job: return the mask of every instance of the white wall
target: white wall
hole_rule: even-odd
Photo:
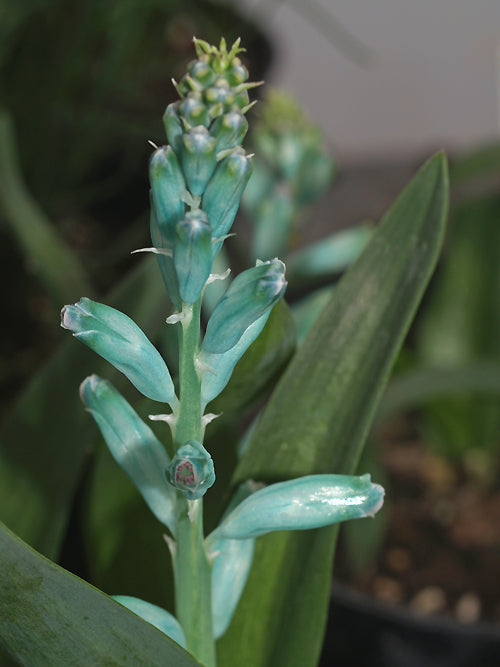
[[[424,154],[436,148],[461,149],[498,137],[500,117],[500,0],[313,0],[330,12],[375,54],[370,68],[363,68],[352,62],[291,7],[293,2],[306,6],[310,0],[291,0],[281,4],[266,26],[277,41],[277,59],[268,79],[294,93],[300,103],[325,130],[338,154],[345,162],[385,158],[403,158]],[[253,0],[243,0],[250,11],[255,11],[260,3]]]

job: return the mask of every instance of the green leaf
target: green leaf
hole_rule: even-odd
[[[49,557],[57,557],[73,496],[80,477],[89,444],[95,437],[95,426],[85,411],[78,394],[79,385],[86,375],[94,371],[114,380],[119,387],[124,384],[110,365],[72,339],[67,339],[32,380],[0,427],[0,519],[22,538]],[[161,322],[159,311],[167,309],[165,292],[154,262],[148,259],[137,268],[109,297],[109,302],[118,307],[126,307],[129,313],[149,331],[153,321]]]
[[[186,652],[162,633],[95,588],[41,556],[0,524],[0,615],[2,622],[0,629],[0,642],[10,654],[22,663],[35,667],[49,664],[54,667],[70,665],[163,665],[175,667],[194,667],[200,664]]]
[[[26,258],[35,269],[36,274],[44,285],[58,308],[65,303],[73,301],[81,295],[90,292],[90,282],[81,263],[69,247],[64,242],[27,189],[23,181],[19,165],[12,122],[7,112],[0,110],[0,202],[5,214],[5,218],[9,223]]]
[[[234,484],[251,478],[268,482],[316,473],[353,473],[355,469],[390,370],[435,265],[443,239],[448,197],[447,167],[444,155],[438,154],[426,163],[389,210],[364,252],[339,283],[331,299],[279,382],[234,477]],[[284,533],[258,538],[253,569],[241,602],[229,631],[219,644],[220,665],[231,665],[231,655],[238,654],[241,663],[249,666],[304,667],[316,665],[321,647],[327,612],[335,529],[324,529],[304,534]]]

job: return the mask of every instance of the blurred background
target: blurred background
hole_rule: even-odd
[[[0,0],[0,252],[4,322],[0,332],[0,507],[7,516],[11,497],[23,489],[25,506],[42,468],[51,472],[41,487],[50,512],[42,512],[39,497],[33,498],[32,523],[17,521],[15,508],[5,522],[48,556],[63,562],[106,590],[128,579],[123,563],[133,563],[138,583],[134,592],[160,604],[165,591],[149,588],[151,563],[144,569],[137,552],[137,535],[128,522],[132,503],[136,530],[157,530],[145,518],[133,492],[121,478],[108,483],[116,468],[107,459],[99,464],[100,481],[88,471],[96,437],[82,434],[87,420],[75,395],[79,380],[95,360],[58,328],[58,310],[83,295],[107,301],[109,290],[122,286],[122,309],[151,319],[166,306],[152,289],[145,298],[121,281],[139,265],[131,249],[149,246],[147,162],[152,148],[146,142],[165,143],[161,113],[177,96],[170,77],[180,79],[193,55],[192,35],[217,44],[223,34],[229,43],[241,36],[251,80],[263,79],[292,95],[314,129],[305,131],[303,118],[292,131],[296,149],[307,132],[313,146],[304,162],[306,171],[317,167],[324,181],[304,192],[287,182],[281,165],[271,165],[277,203],[285,201],[292,225],[287,252],[341,230],[375,224],[427,156],[444,147],[450,155],[452,195],[450,225],[442,259],[398,363],[363,465],[389,486],[387,509],[377,521],[345,529],[336,577],[389,602],[409,604],[417,613],[443,613],[466,622],[499,623],[500,425],[500,3],[496,0],[371,0],[241,0],[226,3],[203,0]],[[126,498],[120,530],[109,528],[118,513],[109,494],[109,515],[98,515],[106,488]],[[341,271],[332,264],[307,287],[328,287]],[[238,229],[244,241],[250,244],[249,218],[266,216],[250,206]],[[279,143],[290,126],[276,122],[260,134]],[[90,503],[96,513],[83,531],[75,527],[84,514],[81,503]],[[71,562],[69,545],[77,541],[80,560]],[[251,124],[264,117],[257,104]],[[163,551],[156,562],[163,573]],[[332,156],[326,172],[324,152]]]

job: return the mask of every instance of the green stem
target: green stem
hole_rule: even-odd
[[[203,503],[201,499],[189,502],[178,492],[178,517],[176,531],[176,542],[173,559],[176,605],[176,615],[184,631],[188,650],[207,667],[215,667],[216,663],[212,624],[211,595],[211,567],[204,548],[203,519]],[[182,322],[179,341],[180,359],[180,394],[179,412],[175,432],[175,444],[176,450],[189,439],[201,442],[203,431],[202,427],[201,382],[196,366],[196,360],[200,347],[200,319],[201,299],[186,313],[187,317]]]
[[[201,413],[201,382],[197,372],[195,361],[200,349],[200,319],[201,299],[191,307],[190,317],[183,320],[179,338],[180,358],[180,400],[178,420],[176,426],[175,443],[176,449],[190,439],[200,441],[202,436]]]
[[[207,667],[215,667],[216,663],[211,611],[211,567],[204,548],[202,500],[190,501],[191,510],[188,516],[188,501],[181,499],[178,504],[184,507],[177,523],[176,550],[173,558],[176,599],[176,615],[185,632],[187,647],[191,654]]]

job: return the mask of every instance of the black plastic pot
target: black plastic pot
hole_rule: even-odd
[[[319,667],[341,666],[372,667],[500,667],[500,627],[481,623],[468,625],[437,617],[418,617],[402,607],[393,606],[353,592],[336,584],[332,591],[327,633]]]

